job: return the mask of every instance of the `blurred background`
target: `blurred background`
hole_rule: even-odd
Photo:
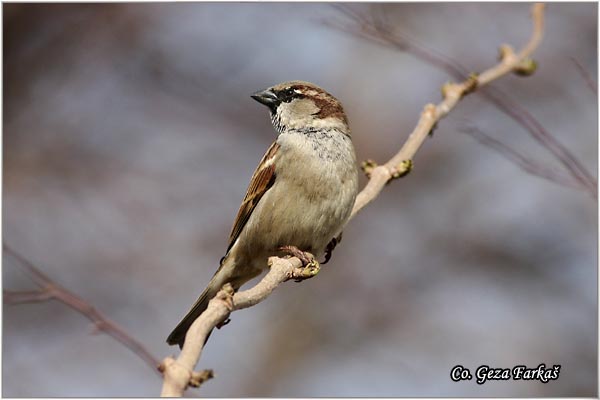
[[[301,79],[321,85],[341,100],[348,114],[359,159],[387,160],[400,146],[414,126],[425,103],[439,101],[441,84],[452,79],[446,72],[397,49],[378,46],[327,26],[333,21],[349,22],[347,14],[329,4],[4,4],[4,152],[3,242],[28,258],[55,281],[84,298],[135,337],[159,359],[178,352],[164,340],[210,279],[225,251],[231,225],[254,168],[275,136],[265,109],[248,96],[255,91],[286,80]],[[555,184],[528,173],[508,159],[462,132],[468,123],[546,167],[565,172],[560,163],[522,127],[477,94],[467,97],[440,125],[415,158],[415,169],[407,178],[394,182],[345,229],[343,241],[317,278],[300,284],[286,283],[261,305],[233,314],[231,324],[213,334],[197,368],[214,368],[217,377],[187,395],[220,397],[413,396],[597,396],[597,203],[589,193]],[[158,396],[162,381],[141,359],[105,334],[93,334],[90,322],[63,304],[52,302],[3,306],[3,397]],[[546,36],[535,56],[540,68],[531,78],[508,76],[493,84],[537,119],[597,178],[597,98],[575,61],[597,81],[597,4],[548,4]],[[499,44],[524,45],[530,34],[529,3],[349,5],[353,13],[385,15],[395,31],[454,59],[474,72],[495,64]],[[541,364],[562,366],[559,379],[546,384],[535,381],[451,382],[450,369],[458,363],[474,371],[480,365],[509,368],[521,364],[534,368]],[[30,290],[37,288],[12,258],[4,254],[3,289]]]

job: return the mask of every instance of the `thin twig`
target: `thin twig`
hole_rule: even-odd
[[[3,250],[17,261],[17,265],[28,273],[40,289],[32,291],[15,291],[3,290],[3,296],[5,304],[18,304],[53,300],[57,300],[68,306],[87,318],[93,323],[96,330],[104,332],[122,344],[139,357],[156,372],[159,362],[142,344],[130,335],[116,323],[112,321],[100,312],[88,302],[56,283],[39,270],[36,266],[19,253],[5,244],[3,244]]]
[[[47,290],[21,291],[13,291],[4,289],[3,294],[3,299],[6,304],[16,304],[33,303],[46,301],[52,299],[53,295]]]
[[[383,165],[379,166],[370,165],[366,171],[371,176],[367,185],[359,194],[352,212],[352,217],[366,205],[376,198],[387,182],[394,178],[404,162],[411,160],[425,139],[435,126],[437,122],[448,114],[465,95],[477,90],[486,84],[510,72],[524,60],[529,57],[536,48],[542,38],[544,25],[544,4],[536,3],[532,8],[533,32],[529,41],[519,53],[510,52],[506,54],[497,65],[485,71],[478,76],[472,76],[459,84],[452,83],[444,85],[442,90],[444,98],[442,102],[437,105],[431,104],[426,105],[416,126],[399,152]]]
[[[372,22],[382,20],[370,20],[347,6],[335,6],[340,11],[354,23],[349,24],[327,21],[323,21],[324,24],[333,28],[380,45],[411,54],[419,59],[443,70],[457,80],[462,80],[468,77],[469,71],[458,62],[403,35],[393,32],[388,26]],[[558,160],[578,184],[569,186],[588,192],[595,200],[597,197],[597,181],[573,154],[543,127],[541,123],[529,112],[500,91],[490,86],[477,91],[482,96],[495,105],[504,113],[521,125],[541,146],[545,148]],[[538,46],[541,36],[532,37],[528,45],[521,50],[521,54],[515,54],[510,47],[503,45],[501,49],[507,51],[504,59],[517,57],[523,61],[522,54],[531,54],[530,49]],[[506,73],[504,65],[500,64],[493,70],[489,70],[479,75],[480,81],[486,81],[490,77],[485,74]]]
[[[232,311],[252,306],[265,299],[279,284],[293,277],[302,275],[301,262],[296,258],[285,259],[273,257],[269,259],[270,270],[260,282],[251,289],[233,294],[231,286],[226,285],[210,302],[207,309],[194,322],[187,333],[181,353],[176,360],[170,357],[165,358],[160,367],[165,376],[161,396],[181,396],[189,385],[196,386],[198,373],[194,369],[199,360],[207,335],[216,327],[224,322]],[[446,84],[443,88],[444,100],[437,105],[431,104],[426,105],[416,126],[399,152],[383,165],[377,167],[372,163],[365,167],[369,180],[366,186],[358,195],[353,209],[351,218],[365,206],[375,199],[386,184],[391,180],[402,176],[409,172],[412,164],[410,161],[437,122],[449,113],[464,96],[513,70],[519,63],[533,52],[541,39],[543,32],[543,4],[534,4],[533,9],[533,21],[534,27],[532,37],[523,50],[511,57],[506,57],[497,65],[484,72],[483,79],[473,76],[460,83]]]
[[[597,82],[593,79],[591,75],[576,58],[572,57],[570,57],[571,61],[574,63],[583,79],[585,80],[586,84],[591,91],[597,96],[598,96],[598,91]]]
[[[497,107],[525,127],[534,139],[554,155],[569,173],[577,184],[576,186],[590,194],[592,198],[597,199],[597,181],[573,154],[543,127],[541,123],[530,113],[524,108],[518,105],[506,97],[497,89],[489,86],[483,96],[491,100]]]
[[[489,147],[508,159],[512,161],[525,171],[531,174],[556,183],[572,188],[576,187],[576,183],[571,179],[547,168],[540,164],[533,161],[519,152],[494,138],[488,135],[478,128],[473,126],[464,126],[461,131],[471,136],[481,143]]]

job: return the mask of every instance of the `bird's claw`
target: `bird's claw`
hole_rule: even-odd
[[[307,266],[314,261],[314,256],[307,252],[302,251],[295,246],[279,246],[279,251],[286,253],[291,256],[300,259],[302,262],[303,266]]]
[[[220,329],[224,326],[230,323],[231,321],[231,319],[230,318],[226,318],[225,320],[215,326],[219,329]]]
[[[299,259],[302,263],[302,267],[294,269],[289,279],[294,279],[295,282],[300,282],[306,279],[310,279],[318,274],[320,270],[320,264],[311,253],[301,251],[297,247],[293,246],[281,246],[279,250]]]
[[[293,272],[292,276],[295,282],[300,282],[304,280],[309,279],[315,276],[319,273],[320,269],[320,263],[314,259],[302,267],[297,269]]]
[[[326,247],[325,252],[325,260],[320,264],[326,264],[331,258],[333,250],[336,248],[337,244],[341,241],[342,237],[342,233],[341,233],[336,237],[335,237],[330,241]]]

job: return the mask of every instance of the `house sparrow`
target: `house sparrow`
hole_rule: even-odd
[[[232,228],[226,253],[217,271],[204,291],[188,313],[168,337],[167,342],[182,347],[187,331],[196,318],[207,308],[208,303],[225,284],[230,283],[236,291],[245,283],[258,275],[268,267],[267,260],[271,255],[284,256],[291,247],[318,257],[326,250],[330,252],[330,243],[341,231],[350,216],[357,193],[358,179],[355,153],[346,116],[339,101],[321,88],[308,82],[294,81],[282,83],[250,96],[269,108],[273,126],[279,135],[267,151],[254,173]]]

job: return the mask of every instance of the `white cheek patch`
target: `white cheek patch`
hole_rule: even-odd
[[[346,130],[347,128],[343,121],[338,118],[329,117],[325,118],[316,118],[313,114],[314,112],[318,112],[318,108],[313,106],[315,108],[305,109],[301,111],[292,107],[280,106],[278,110],[278,120],[283,130],[307,128],[326,129],[337,128],[341,130]]]
[[[291,128],[296,128],[305,126],[309,126],[314,118],[313,114],[319,111],[319,109],[312,100],[304,99],[296,99],[289,103],[282,103],[277,109],[279,120],[284,127]]]

